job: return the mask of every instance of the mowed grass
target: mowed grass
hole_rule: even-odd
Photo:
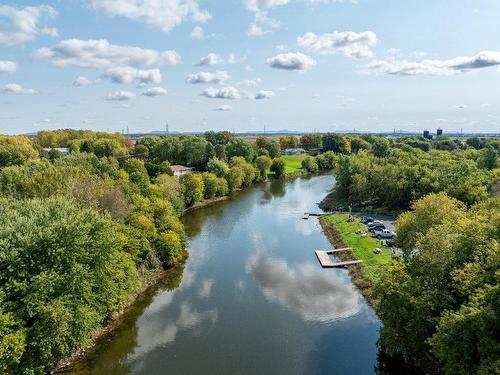
[[[350,222],[348,220],[349,215],[345,214],[331,214],[322,217],[328,225],[334,225],[341,235],[343,240],[347,246],[352,248],[352,252],[356,258],[363,261],[362,265],[364,274],[371,280],[374,281],[379,277],[380,273],[392,260],[392,251],[380,245],[380,241],[378,239],[371,237],[365,225],[357,220]],[[363,237],[355,232],[359,230],[367,232],[367,236]],[[383,250],[381,254],[375,254],[373,250],[378,247]]]
[[[290,174],[300,172],[302,172],[302,167],[301,163],[303,159],[307,156],[309,155],[306,154],[302,154],[298,155],[285,155],[281,157],[286,161],[286,165],[285,172],[286,174]]]

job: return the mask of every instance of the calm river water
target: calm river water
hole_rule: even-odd
[[[144,295],[134,306],[117,329],[99,341],[95,349],[69,372],[76,374],[305,374],[372,374],[377,363],[377,342],[380,323],[373,311],[352,284],[346,269],[321,269],[313,250],[330,248],[317,219],[301,220],[304,211],[318,211],[317,204],[333,186],[334,180],[331,174],[285,181],[276,181],[254,187],[238,194],[234,199],[188,213],[184,219],[189,239],[189,258],[184,267],[171,271],[169,276],[155,288]]]

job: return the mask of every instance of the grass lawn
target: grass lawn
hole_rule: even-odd
[[[373,281],[377,279],[381,269],[391,262],[392,258],[392,251],[381,246],[379,240],[371,237],[364,224],[358,221],[348,222],[348,214],[330,214],[322,217],[326,224],[335,226],[347,246],[352,248],[352,252],[356,258],[363,261],[362,265],[363,271],[366,277]],[[365,238],[355,232],[361,230],[368,233]],[[372,251],[378,247],[384,251],[380,254],[376,254]]]
[[[306,154],[302,154],[298,155],[285,155],[281,157],[286,161],[286,166],[285,173],[288,174],[300,172],[302,172],[302,167],[301,163],[303,159],[307,156],[309,155]]]

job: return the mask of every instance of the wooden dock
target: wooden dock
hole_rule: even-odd
[[[325,268],[342,267],[362,263],[362,260],[357,260],[334,262],[330,255],[336,252],[350,250],[350,248],[343,249],[338,249],[327,251],[320,251],[322,250],[314,251],[322,267]]]

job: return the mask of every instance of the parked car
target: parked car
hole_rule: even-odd
[[[383,221],[375,220],[367,224],[368,229],[369,228],[380,225],[384,225]]]
[[[374,231],[374,235],[380,239],[391,239],[395,237],[395,233],[387,229],[383,229],[381,230],[376,230]]]
[[[371,217],[367,216],[362,216],[361,219],[362,222],[366,224],[373,222],[375,219]]]
[[[376,224],[376,225],[369,227],[369,231],[374,233],[376,231],[380,231],[386,229],[385,225],[383,224]]]

